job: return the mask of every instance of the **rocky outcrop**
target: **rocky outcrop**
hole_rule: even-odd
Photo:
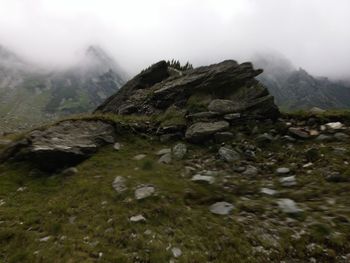
[[[97,151],[101,146],[113,143],[115,138],[115,129],[112,124],[100,121],[64,121],[45,129],[32,131],[21,140],[10,146],[0,157],[2,161],[10,159],[17,160],[28,160],[32,162],[42,170],[53,171],[75,165],[89,157]]]
[[[162,123],[159,131],[171,130],[176,133],[176,129],[187,130],[185,134],[186,139],[193,142],[199,142],[209,138],[217,133],[229,129],[230,123],[248,118],[265,119],[276,119],[279,115],[279,110],[275,105],[272,97],[264,86],[255,79],[263,70],[255,70],[250,62],[239,64],[231,59],[220,63],[181,72],[173,70],[165,61],[158,62],[132,79],[113,96],[104,102],[95,112],[100,113],[149,115],[165,115],[164,119],[167,125],[164,129]],[[173,118],[176,122],[172,123]]]
[[[95,113],[109,113],[121,115],[152,115],[153,122],[139,122],[132,126],[127,126],[134,131],[143,130],[142,133],[157,135],[164,139],[169,138],[185,139],[191,142],[198,143],[208,140],[224,141],[233,137],[232,133],[221,133],[230,129],[238,121],[243,122],[246,118],[275,119],[279,116],[279,112],[266,88],[254,78],[263,71],[254,69],[251,63],[239,64],[231,59],[220,63],[185,71],[174,70],[164,61],[158,62],[142,72],[126,84],[114,95],[105,101],[101,106],[96,109]],[[30,160],[43,170],[53,171],[75,165],[89,157],[105,144],[113,144],[118,124],[114,122],[98,121],[99,116],[95,114],[95,118],[75,121],[64,121],[50,127],[32,131],[21,140],[11,146],[1,155],[0,159]],[[171,162],[171,155],[160,158],[160,162],[165,163]],[[185,154],[187,150],[182,150],[181,156]]]
[[[200,112],[200,107],[206,108],[210,111],[219,111],[219,113],[233,113],[238,112],[257,117],[274,119],[278,116],[279,112],[273,101],[273,97],[268,92],[266,88],[255,79],[262,71],[253,69],[252,63],[245,63],[239,64],[231,59],[217,64],[201,67],[183,72],[174,73],[168,66],[165,61],[161,61],[142,72],[124,86],[116,94],[105,101],[101,106],[97,108],[96,112],[122,114],[158,114],[164,112],[170,107],[177,107],[181,109],[187,109],[189,113],[196,113]],[[196,101],[196,97],[204,96],[206,100]]]

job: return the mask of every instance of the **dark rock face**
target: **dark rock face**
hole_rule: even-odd
[[[2,161],[9,159],[20,160],[29,160],[43,170],[52,171],[75,165],[89,157],[97,151],[101,146],[113,143],[115,138],[115,129],[111,124],[100,121],[64,121],[48,128],[44,130],[35,130],[27,135],[25,138],[9,147],[0,157]]]
[[[226,113],[233,113],[237,112],[256,117],[274,119],[278,117],[279,112],[273,101],[273,97],[268,93],[267,89],[254,78],[262,72],[262,70],[255,70],[251,63],[245,63],[239,64],[231,59],[220,63],[202,67],[172,75],[172,71],[164,61],[159,62],[138,75],[130,81],[113,96],[104,102],[101,106],[96,109],[96,112],[126,114],[158,114],[163,112],[171,106],[189,109],[191,97],[202,94],[206,94],[208,101],[205,106],[208,107],[211,103],[209,110],[213,107],[218,109],[223,103],[226,107],[219,112]],[[193,111],[189,113],[197,113]]]

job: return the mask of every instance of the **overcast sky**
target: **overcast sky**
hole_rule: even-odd
[[[0,43],[37,62],[53,65],[71,62],[75,54],[90,44],[98,44],[112,54],[119,64],[132,74],[151,63],[164,59],[177,58],[184,62],[188,60],[195,65],[205,64],[231,58],[241,61],[246,60],[257,52],[279,52],[292,60],[295,65],[303,67],[314,74],[333,76],[350,76],[350,0],[122,0],[0,0]]]

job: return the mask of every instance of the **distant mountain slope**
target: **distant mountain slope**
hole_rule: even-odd
[[[281,108],[287,110],[309,109],[313,107],[317,107],[325,109],[337,109],[350,108],[350,84],[343,81],[332,81],[325,77],[317,77],[313,76],[303,69],[297,69],[286,59],[280,56],[268,54],[270,55],[257,55],[254,60],[257,67],[264,68],[264,73],[258,78],[269,90],[275,98],[276,104]]]
[[[113,94],[123,85],[126,80],[126,75],[114,61],[100,47],[90,46],[76,65],[66,70],[54,71],[49,72],[26,62],[10,51],[0,46],[0,131],[9,131],[21,129],[26,129],[46,121],[51,120],[67,115],[91,111],[104,101],[108,97]]]

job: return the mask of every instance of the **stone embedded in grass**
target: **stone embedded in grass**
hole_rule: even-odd
[[[181,249],[177,247],[173,247],[171,250],[172,253],[175,258],[177,258],[181,256],[182,254],[182,253]]]
[[[329,135],[321,134],[314,140],[321,142],[329,142],[334,141],[334,137]]]
[[[292,127],[291,126],[288,130],[291,135],[295,137],[303,139],[307,139],[310,138],[310,135],[308,131],[304,129],[300,128]]]
[[[171,149],[169,148],[165,148],[163,149],[162,149],[157,152],[156,151],[156,155],[160,156],[171,153]]]
[[[251,165],[248,165],[242,174],[242,175],[249,176],[256,176],[258,173],[258,169],[255,167]]]
[[[47,237],[40,238],[39,241],[42,242],[47,242],[48,241],[53,237],[49,236],[45,236]]]
[[[144,199],[148,197],[152,196],[155,191],[155,188],[152,186],[142,186],[135,190],[135,198],[138,200]]]
[[[286,167],[279,167],[281,168],[277,168],[276,171],[277,174],[286,174],[290,173],[290,169]]]
[[[120,143],[116,142],[113,146],[113,148],[117,151],[119,151],[121,148],[122,147]]]
[[[165,154],[159,158],[158,163],[165,164],[170,164],[172,161],[172,157],[170,152]]]
[[[349,139],[349,135],[346,134],[341,132],[338,132],[334,134],[334,138],[340,141],[345,141]]]
[[[212,184],[215,182],[215,178],[211,176],[197,174],[192,177],[191,181],[198,182],[202,182]]]
[[[278,200],[277,203],[279,207],[284,213],[291,214],[297,214],[303,212],[303,210],[299,208],[298,207],[296,203],[292,200],[287,198],[283,198]]]
[[[70,167],[72,168],[68,168],[64,170],[63,170],[61,174],[65,176],[72,176],[78,173],[78,169],[75,167]]]
[[[279,179],[280,182],[282,186],[288,187],[293,186],[297,184],[296,179],[296,178],[293,174],[293,176],[284,177]]]
[[[144,154],[140,154],[135,156],[134,155],[133,159],[138,161],[143,159],[147,156]]]
[[[182,160],[185,156],[187,153],[187,146],[183,143],[180,143],[176,144],[173,148],[173,154],[175,158],[175,159],[180,160]]]
[[[261,191],[260,192],[264,194],[272,196],[273,195],[277,194],[277,191],[272,189],[266,188],[261,188]]]
[[[234,206],[230,203],[226,202],[222,201],[224,202],[219,202],[215,203],[209,207],[210,212],[214,213],[212,214],[222,215],[226,215],[230,214],[230,213],[234,208]]]
[[[113,188],[119,193],[125,192],[123,191],[127,190],[127,188],[125,184],[126,180],[125,178],[121,176],[117,176],[114,180],[112,184]]]
[[[137,222],[146,221],[146,218],[142,215],[138,215],[130,217],[130,221],[133,222]]]
[[[340,122],[331,122],[326,124],[325,123],[326,128],[332,130],[337,130],[342,128],[343,126],[344,125]]]
[[[236,161],[241,159],[240,154],[234,150],[227,147],[221,147],[218,152],[219,158],[227,162],[231,162]]]

